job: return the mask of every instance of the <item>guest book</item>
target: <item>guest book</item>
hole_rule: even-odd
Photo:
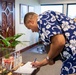
[[[29,75],[32,74],[35,69],[38,69],[34,67],[32,67],[31,63],[33,62],[27,62],[25,65],[21,66],[15,71],[13,72],[18,73],[25,74]]]

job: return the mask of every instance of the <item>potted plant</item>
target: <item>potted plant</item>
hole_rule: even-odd
[[[18,44],[22,42],[18,40],[16,40],[24,34],[22,33],[20,34],[15,34],[15,35],[11,37],[8,37],[4,38],[1,34],[0,37],[0,51],[2,51],[4,57],[7,58],[9,57],[11,51],[15,51],[14,50],[17,44],[18,46]]]
[[[10,58],[10,53],[15,50],[16,45],[17,45],[22,42],[17,39],[23,35],[23,33],[20,34],[15,34],[14,36],[10,37],[6,37],[6,38],[1,35],[0,36],[0,50],[2,53],[3,59],[2,57],[2,61],[3,63],[6,58],[6,62],[8,60],[12,60],[11,56]]]

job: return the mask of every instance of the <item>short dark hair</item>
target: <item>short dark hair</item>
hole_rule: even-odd
[[[24,23],[25,25],[29,17],[35,15],[33,14],[37,14],[33,12],[27,12],[29,13],[25,14],[24,19]]]

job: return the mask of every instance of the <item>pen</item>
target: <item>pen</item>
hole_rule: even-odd
[[[37,58],[35,58],[34,60],[34,64],[36,62]]]

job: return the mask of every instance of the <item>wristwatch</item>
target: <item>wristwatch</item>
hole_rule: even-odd
[[[46,59],[49,63],[51,65],[55,63],[55,61],[48,56],[47,55]]]
[[[51,61],[51,60],[48,55],[46,58],[47,61]]]

